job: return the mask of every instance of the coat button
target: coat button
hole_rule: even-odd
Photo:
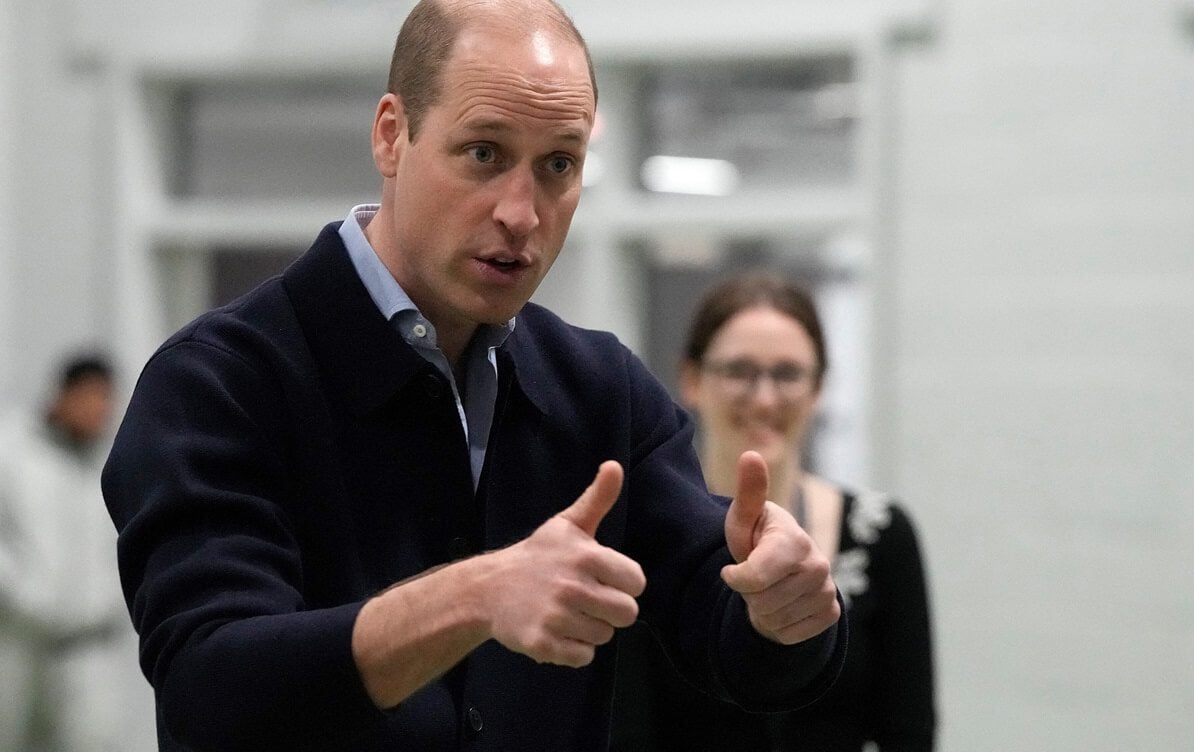
[[[478,732],[482,730],[483,726],[483,719],[479,710],[474,707],[470,707],[467,712],[467,721],[470,729],[474,732]]]

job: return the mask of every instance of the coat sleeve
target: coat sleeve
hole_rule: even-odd
[[[118,554],[123,590],[141,640],[141,663],[156,691],[161,718],[173,739],[194,750],[307,749],[352,748],[349,738],[329,738],[330,730],[368,728],[384,718],[365,694],[351,654],[351,631],[361,602],[323,609],[310,609],[301,594],[304,570],[285,502],[291,490],[285,460],[284,417],[279,386],[261,367],[206,341],[182,340],[166,346],[146,364],[104,471],[102,485],[107,506],[119,532]]]

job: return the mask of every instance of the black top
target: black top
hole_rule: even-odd
[[[617,683],[613,750],[634,750],[802,752],[858,752],[871,740],[884,752],[921,752],[933,749],[936,723],[930,623],[925,572],[913,524],[904,509],[885,495],[845,493],[839,552],[833,565],[835,581],[846,602],[849,633],[846,659],[839,680],[821,699],[797,711],[781,714],[748,713],[733,705],[715,700],[682,681],[668,681],[669,672],[655,670],[653,678],[644,677],[633,664],[620,662]],[[630,643],[655,665],[669,660],[647,629],[637,626]]]

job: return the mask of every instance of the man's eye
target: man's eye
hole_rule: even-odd
[[[547,167],[549,171],[555,174],[565,174],[572,168],[574,163],[571,158],[563,156],[556,156],[549,159],[547,163]]]
[[[491,163],[496,161],[496,151],[492,146],[484,145],[476,145],[468,148],[469,153],[473,156],[476,161],[483,163]]]

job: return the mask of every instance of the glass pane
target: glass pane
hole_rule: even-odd
[[[640,176],[644,189],[714,194],[792,187],[845,186],[855,178],[856,89],[852,61],[845,55],[805,59],[672,65],[654,68],[645,75],[639,110],[641,132],[645,134]],[[669,171],[677,176],[669,182]]]
[[[211,261],[209,305],[213,307],[223,305],[248,292],[264,280],[282,272],[304,249],[268,248],[219,248],[212,251],[210,257]]]
[[[276,199],[337,196],[370,197],[376,194],[381,184],[371,157],[370,127],[377,102],[385,85],[358,78],[321,79],[312,80],[210,81],[187,83],[174,92],[171,110],[174,115],[166,179],[174,196],[220,199]]]

